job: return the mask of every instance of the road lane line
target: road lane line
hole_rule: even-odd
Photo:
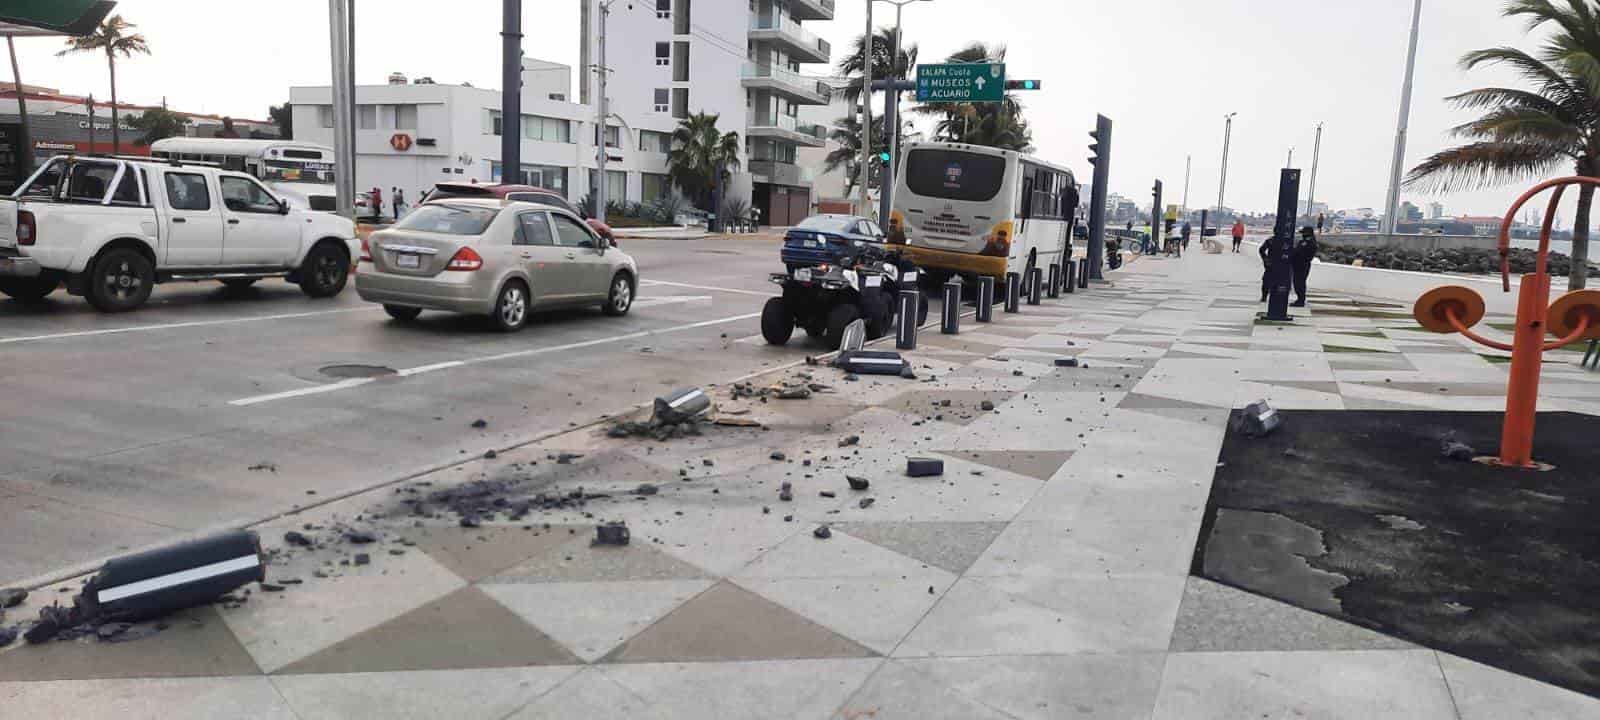
[[[714,297],[707,295],[699,296],[679,296],[645,297],[640,298],[633,303],[633,308],[655,307],[665,305],[681,303],[710,303]]]
[[[661,285],[704,290],[752,295],[764,297],[772,297],[777,295],[773,293],[753,291],[733,288],[699,285],[657,280],[644,280],[639,284],[648,286]]]
[[[5,344],[126,333],[189,328],[262,321],[293,319],[326,315],[359,312],[369,312],[380,309],[374,306],[320,311],[225,319],[127,327],[7,338],[0,338],[0,344]]]
[[[407,377],[442,370],[518,358],[522,358],[613,343],[690,330],[760,317],[760,312],[734,316],[653,330],[648,330],[556,346],[517,351],[458,361],[449,361],[399,370],[396,375]],[[243,407],[281,400],[339,391],[373,382],[379,378],[354,378],[330,384],[232,400],[228,405]]]

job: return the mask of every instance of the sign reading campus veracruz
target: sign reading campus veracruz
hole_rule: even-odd
[[[1004,98],[1005,78],[1005,63],[966,63],[962,64],[918,64],[916,79],[918,102],[999,102]]]

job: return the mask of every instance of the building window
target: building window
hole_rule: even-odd
[[[557,166],[529,164],[523,164],[520,178],[515,178],[509,181],[545,189],[556,193],[565,198],[567,194],[568,178],[568,168]],[[491,178],[493,182],[502,182],[503,166],[497,161],[491,161]],[[449,173],[448,167],[444,172]]]
[[[563,119],[532,115],[523,115],[523,137],[527,139],[547,142],[564,143],[571,143],[570,122]]]
[[[357,105],[358,129],[368,130],[376,129],[377,125],[377,106],[373,105]]]
[[[616,126],[611,126],[607,125],[605,131],[605,145],[608,147],[621,147],[620,140],[620,128]]]
[[[639,149],[641,152],[666,153],[671,152],[672,134],[648,130],[640,130],[640,145]]]
[[[659,113],[665,113],[669,111],[670,93],[669,89],[665,88],[658,88],[654,90],[653,111]]]
[[[673,41],[673,82],[689,82],[689,57],[690,47],[688,41]]]
[[[668,42],[655,42],[655,64],[658,66],[669,66],[671,62],[671,44]]]
[[[626,182],[627,172],[606,170],[606,177],[607,181],[606,188],[606,196],[607,204],[627,202],[626,193]],[[596,171],[590,168],[588,172],[591,195],[596,185]]]
[[[659,19],[671,19],[671,14],[672,0],[656,0],[656,17]]]
[[[503,125],[501,112],[497,110],[486,110],[484,126],[484,133],[498,136],[502,135],[503,129]]]
[[[408,129],[413,130],[417,129],[418,123],[417,119],[418,109],[417,105],[414,104],[394,105],[395,129]]]
[[[641,173],[642,191],[641,202],[651,203],[663,200],[670,194],[671,188],[669,176],[664,174]]]
[[[333,107],[330,105],[322,105],[318,107],[319,125],[324,128],[334,128],[334,118]]]
[[[671,91],[672,96],[671,113],[674,118],[682,119],[689,117],[689,105],[688,88],[673,88]]]

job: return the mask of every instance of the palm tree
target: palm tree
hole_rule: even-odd
[[[1487,65],[1503,65],[1515,71],[1532,89],[1485,87],[1445,98],[1462,109],[1486,111],[1479,118],[1451,129],[1453,135],[1471,142],[1433,154],[1411,170],[1404,184],[1426,192],[1477,189],[1553,174],[1569,162],[1579,176],[1600,175],[1600,3],[1595,0],[1565,0],[1566,7],[1557,7],[1561,0],[1508,0],[1501,14],[1526,19],[1529,32],[1550,23],[1556,27],[1536,55],[1509,46],[1467,52],[1459,62],[1464,71]],[[1586,287],[1591,210],[1596,187],[1582,185],[1572,238],[1570,288]]]
[[[741,143],[738,133],[731,131],[722,134],[717,128],[718,115],[701,112],[682,119],[673,133],[672,147],[668,155],[668,176],[700,209],[715,212],[712,195],[715,189],[726,182],[731,171],[740,168],[739,154]]]
[[[837,118],[827,138],[837,145],[824,158],[824,172],[832,172],[844,168],[846,185],[846,196],[853,195],[858,182],[862,143],[860,119],[858,114]],[[884,120],[881,116],[873,118],[874,133],[872,137],[878,139],[884,136]],[[878,185],[882,167],[875,164],[871,169],[870,183]],[[901,123],[899,140],[903,146],[911,126],[909,121]]]
[[[136,53],[151,54],[143,34],[126,32],[137,26],[126,21],[118,14],[106,18],[91,34],[68,39],[66,49],[58,52],[58,56],[79,52],[104,52],[107,59],[110,76],[113,149],[113,154],[120,154],[120,140],[117,101],[115,59],[119,54],[126,58]]]
[[[130,126],[142,132],[142,136],[134,140],[136,146],[147,146],[161,139],[183,135],[186,118],[163,107],[156,107],[146,110],[141,114],[130,119]]]
[[[872,50],[874,80],[881,80],[891,76],[897,79],[906,79],[916,64],[919,46],[913,44],[901,48],[893,64],[889,60],[894,44],[894,32],[891,28],[878,29],[873,37]],[[839,60],[836,69],[838,75],[849,80],[843,91],[848,105],[856,105],[862,93],[862,88],[866,37],[864,33],[855,38],[852,52]]]
[[[924,103],[913,108],[913,112],[923,115],[937,117],[934,139],[1024,151],[1031,151],[1031,130],[1023,116],[1023,107],[1013,94],[1007,93],[1000,103]],[[990,46],[983,43],[974,43],[946,57],[945,63],[1004,62],[1006,54],[1005,46]]]

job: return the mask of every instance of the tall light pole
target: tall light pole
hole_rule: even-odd
[[[597,73],[596,162],[596,186],[593,193],[594,205],[594,216],[600,223],[605,221],[607,205],[606,193],[607,189],[606,167],[608,159],[605,142],[609,114],[606,92],[609,70],[606,58],[606,29],[611,6],[616,0],[604,0],[597,4],[598,14]],[[721,182],[721,169],[717,168],[713,183]],[[720,207],[713,207],[713,213],[720,211]]]
[[[1294,147],[1290,146],[1288,150],[1285,168],[1292,168],[1293,164],[1293,159]]]
[[[1422,0],[1415,0],[1405,73],[1403,81],[1398,124],[1391,169],[1383,231],[1391,236],[1395,231],[1397,217],[1401,179],[1403,170],[1417,48]]]
[[[870,213],[870,201],[868,189],[870,177],[871,148],[872,144],[871,111],[874,39],[872,15],[873,7],[873,0],[865,0],[865,32],[863,46],[863,83],[861,89],[861,156],[858,172],[860,184],[858,210],[863,215]]]
[[[354,123],[351,110],[354,93],[350,70],[351,62],[349,32],[350,0],[329,0],[329,21],[332,61],[332,110],[334,118],[335,176],[337,213],[354,220],[355,150],[351,141]]]
[[[898,141],[899,129],[899,108],[900,90],[886,89],[885,110],[885,146],[889,152],[889,161],[880,177],[880,203],[879,222],[887,226],[892,207],[893,179],[899,155]],[[901,79],[898,64],[902,42],[902,12],[905,5],[915,2],[929,2],[933,0],[874,0],[894,4],[896,9],[893,41],[889,63],[893,76],[885,79],[891,82]]]
[[[1324,124],[1320,121],[1316,127],[1316,138],[1314,146],[1313,163],[1309,180],[1309,187],[1307,196],[1306,217],[1311,218],[1313,211],[1313,205],[1320,154],[1320,145],[1322,137]]]
[[[1234,117],[1239,113],[1233,112],[1225,115],[1225,134],[1221,165],[1221,177],[1219,183],[1219,192],[1217,204],[1217,209],[1219,217],[1224,206],[1225,191],[1231,138],[1231,127]]]
[[[1192,155],[1186,155],[1186,167],[1184,179],[1184,188],[1182,208],[1180,215],[1185,219],[1187,218],[1189,185],[1192,166]]]

